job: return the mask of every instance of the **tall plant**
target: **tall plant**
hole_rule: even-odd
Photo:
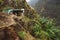
[[[56,27],[53,19],[52,19],[41,17],[43,18],[37,18],[35,21],[35,25],[33,29],[32,30],[32,35],[36,37],[36,38],[40,38],[42,40],[60,40],[60,29],[57,28],[57,25]]]

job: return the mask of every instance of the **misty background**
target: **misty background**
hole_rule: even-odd
[[[60,25],[60,0],[31,0],[27,3],[31,6],[34,7],[39,14],[41,14],[41,16],[52,18],[56,20],[56,24],[59,25]]]

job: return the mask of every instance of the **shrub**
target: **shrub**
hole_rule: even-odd
[[[52,19],[41,17],[43,18],[39,18],[35,19],[35,23],[34,28],[33,28],[31,33],[33,33],[31,34],[37,38],[40,38],[42,40],[46,40],[44,39],[49,40],[60,40],[60,29],[58,27],[57,29],[57,25],[56,27],[53,19]]]

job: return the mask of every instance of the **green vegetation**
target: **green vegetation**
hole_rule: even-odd
[[[29,19],[27,16],[26,18],[25,22],[26,20],[27,29],[31,34],[33,36],[36,38],[38,39],[36,40],[60,40],[60,28],[57,28],[59,27],[55,25],[55,23],[54,19],[46,18],[39,16],[35,15],[37,16],[33,19]],[[28,18],[28,22],[27,20]]]
[[[53,19],[46,18],[42,17],[43,18],[37,18],[35,22],[34,28],[33,28],[31,33],[32,33],[33,36],[40,39],[41,40],[60,40],[60,29],[57,28],[57,26],[55,26],[55,24],[53,20]]]
[[[22,38],[24,38],[26,34],[24,31],[20,31],[19,33],[18,31],[18,35]]]

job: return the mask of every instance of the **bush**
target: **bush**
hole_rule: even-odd
[[[52,19],[41,17],[43,18],[37,18],[34,20],[35,22],[34,28],[33,28],[31,33],[33,33],[31,34],[37,38],[40,38],[42,40],[60,40],[60,29],[58,27],[57,29],[57,25],[56,27],[53,19]]]

